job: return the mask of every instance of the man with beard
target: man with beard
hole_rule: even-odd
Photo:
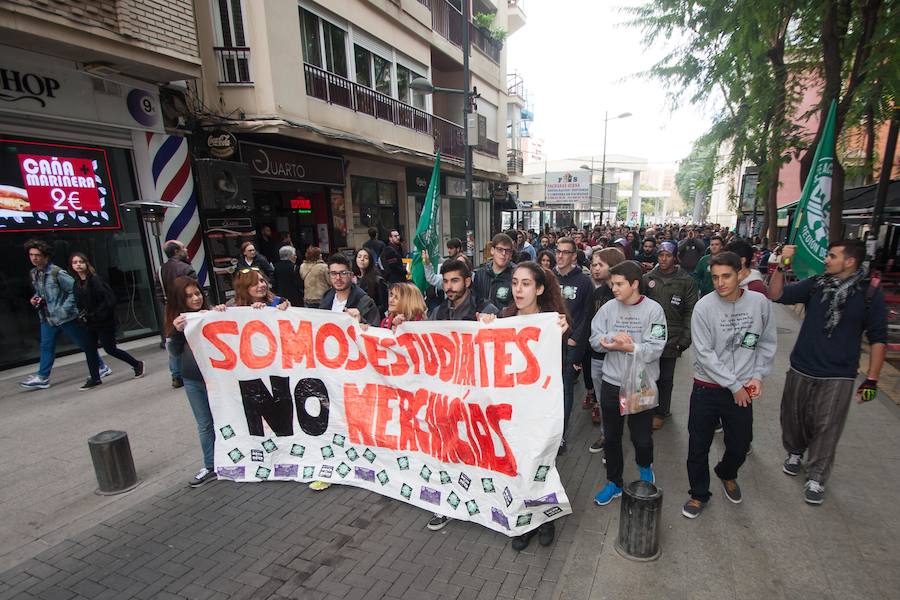
[[[389,237],[389,242],[382,252],[381,259],[385,280],[390,285],[396,283],[401,283],[407,281],[407,271],[402,259],[404,255],[399,231],[395,230],[391,230]]]

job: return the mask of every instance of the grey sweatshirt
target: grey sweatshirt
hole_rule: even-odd
[[[735,393],[751,379],[763,380],[771,371],[777,346],[776,327],[769,300],[761,294],[744,290],[736,302],[725,301],[716,292],[705,295],[696,305],[692,317],[691,328],[694,352],[694,372],[697,379],[724,387]]]
[[[655,381],[659,376],[659,359],[665,347],[667,339],[667,323],[664,311],[658,303],[643,295],[637,304],[627,305],[617,300],[606,302],[597,312],[591,322],[590,345],[595,351],[607,353],[604,362],[602,380],[610,384],[620,386],[626,370],[628,353],[607,350],[600,345],[600,339],[610,339],[620,332],[628,333],[634,341],[634,355],[646,365],[646,373]]]

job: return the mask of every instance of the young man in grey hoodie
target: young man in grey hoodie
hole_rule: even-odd
[[[690,401],[689,424],[689,446],[687,464],[691,498],[683,506],[682,514],[688,518],[696,518],[710,499],[709,452],[715,429],[721,419],[724,429],[725,453],[713,471],[722,481],[726,498],[736,504],[742,502],[742,493],[736,481],[739,468],[744,462],[752,437],[752,401],[761,395],[763,379],[771,372],[777,344],[775,320],[767,297],[741,288],[739,278],[741,260],[734,252],[724,251],[712,257],[709,262],[715,292],[707,295],[697,302],[692,315],[691,330],[694,352],[694,383]]]
[[[605,438],[604,447],[608,483],[595,495],[595,503],[602,506],[622,495],[623,471],[622,436],[626,417],[620,414],[619,393],[631,353],[644,365],[647,374],[654,382],[659,376],[659,360],[667,341],[667,323],[664,311],[658,303],[640,293],[642,273],[640,265],[634,261],[625,261],[609,269],[612,291],[616,301],[606,302],[591,320],[590,346],[599,352],[606,352],[603,369],[600,402]],[[654,483],[652,427],[653,411],[647,410],[627,417],[640,478]]]

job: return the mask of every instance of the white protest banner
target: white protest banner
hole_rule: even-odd
[[[365,330],[347,315],[318,310],[230,308],[223,312],[190,313],[185,334],[205,379],[216,430],[215,465],[220,478],[251,482],[268,480],[323,481],[357,486],[457,519],[470,520],[512,537],[572,511],[554,463],[562,432],[561,336],[555,313],[500,319],[489,325],[473,322],[410,322],[393,331],[371,327]]]

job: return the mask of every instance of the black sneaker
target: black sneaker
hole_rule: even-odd
[[[179,388],[183,387],[184,383],[182,378],[173,376],[172,379],[172,387],[175,388]]]
[[[202,486],[211,481],[217,479],[217,475],[214,471],[204,468],[203,467],[191,480],[189,484],[190,488],[196,488]]]
[[[694,498],[690,498],[683,506],[682,513],[686,518],[693,519],[699,516],[705,506],[706,503]]]
[[[553,541],[555,534],[555,526],[553,522],[543,523],[538,529],[538,541],[541,546],[549,546]]]
[[[513,549],[517,551],[521,551],[525,549],[530,543],[531,538],[532,538],[536,531],[535,529],[524,534],[517,536],[512,539],[511,545]]]
[[[590,445],[589,450],[590,453],[595,454],[603,452],[605,439],[601,436],[600,438]]]
[[[134,367],[134,377],[139,378],[143,377],[145,373],[145,363],[141,360],[138,365],[139,366]]]
[[[86,391],[94,388],[104,383],[99,379],[95,380],[91,379],[87,379],[85,383],[78,389],[81,391]]]
[[[733,503],[738,504],[742,503],[742,492],[736,480],[722,480],[724,493],[727,499]]]
[[[427,528],[432,531],[437,531],[441,529],[446,526],[450,519],[446,516],[435,513],[427,524]]]
[[[813,480],[808,480],[805,486],[805,490],[804,494],[805,500],[808,504],[819,505],[824,502],[825,487],[817,481]]]
[[[796,476],[800,474],[802,470],[802,454],[797,454],[789,453],[783,464],[783,472],[790,476]]]

